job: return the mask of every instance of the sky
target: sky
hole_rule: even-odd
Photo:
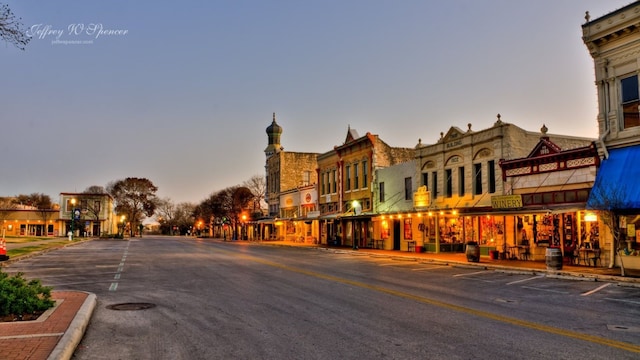
[[[414,147],[417,143],[432,144],[452,126],[481,130],[492,126],[499,112],[503,121],[537,132],[545,123],[550,133],[597,138],[597,104],[593,61],[581,40],[585,11],[594,19],[633,2],[629,0],[321,0],[188,0],[184,1],[116,0],[0,0],[9,5],[32,37],[24,52],[0,40],[0,197],[43,192],[58,201],[60,192],[75,192],[129,177],[145,177],[159,187],[157,195],[174,201],[198,203],[216,191],[241,184],[255,175],[264,175],[266,130],[274,114],[283,131],[280,142],[286,151],[324,153],[343,143],[349,127],[362,135],[371,132],[393,147]]]

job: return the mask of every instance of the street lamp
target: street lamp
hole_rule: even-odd
[[[126,216],[124,215],[122,215],[120,219],[121,225],[121,236],[124,237],[125,226],[125,222]]]
[[[74,232],[74,228],[75,212],[75,208],[76,200],[77,199],[73,198],[70,200],[71,206],[71,212],[70,210],[71,217],[70,215],[71,220],[69,237],[69,241],[71,241],[73,238]]]
[[[242,225],[241,238],[244,240],[246,240],[246,221],[247,217],[246,214],[243,214],[242,217]]]

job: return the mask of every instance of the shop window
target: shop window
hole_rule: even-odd
[[[623,122],[623,130],[632,127],[640,126],[640,116],[639,111],[640,99],[638,85],[638,79],[637,74],[629,77],[621,79],[620,83],[621,85],[622,100]]]

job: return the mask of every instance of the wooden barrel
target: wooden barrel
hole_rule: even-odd
[[[548,270],[562,270],[563,260],[561,250],[558,248],[547,248],[545,254],[546,266]]]
[[[480,256],[480,248],[477,244],[473,243],[467,243],[465,251],[468,262],[479,262]]]

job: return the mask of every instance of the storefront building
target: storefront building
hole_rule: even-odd
[[[597,118],[599,131],[598,150],[601,160],[595,183],[588,202],[588,207],[613,216],[601,230],[601,238],[606,238],[609,243],[615,243],[614,232],[619,234],[617,246],[610,251],[619,254],[610,260],[610,266],[619,266],[621,259],[625,268],[640,269],[640,247],[638,243],[639,234],[636,230],[640,225],[640,188],[637,183],[640,176],[640,90],[640,57],[640,33],[637,26],[640,21],[640,2],[637,1],[596,19],[591,19],[588,12],[585,17],[586,23],[582,25],[583,41],[594,61],[595,82],[598,98],[598,113]]]
[[[437,144],[425,145],[420,141],[416,148],[416,159],[421,183],[430,198],[427,207],[415,207],[413,216],[421,218],[416,224],[412,221],[412,233],[417,232],[425,240],[417,240],[415,245],[428,251],[437,252],[450,251],[459,252],[464,251],[464,244],[471,241],[480,244],[481,255],[506,256],[509,246],[517,246],[516,238],[523,233],[518,231],[518,218],[514,216],[513,202],[515,198],[499,197],[513,195],[512,190],[503,179],[500,163],[505,160],[526,157],[541,139],[541,133],[524,130],[512,124],[503,122],[498,114],[497,120],[491,128],[479,131],[472,131],[469,123],[467,132],[455,127],[450,128],[446,135],[442,132]],[[590,145],[594,139],[555,135],[547,135],[544,129],[544,136],[552,140],[554,144],[567,148],[581,147]],[[513,253],[526,258],[534,258],[525,251],[520,254],[514,249]],[[524,215],[520,219],[524,226]],[[525,209],[517,209],[525,214]]]
[[[546,136],[547,128],[543,127],[540,141],[527,157],[501,161],[500,165],[506,193],[511,195],[492,197],[492,208],[504,214],[507,235],[500,251],[511,257],[523,257],[535,260],[544,260],[547,248],[559,248],[565,259],[576,264],[593,265],[594,250],[607,247],[607,244],[600,240],[597,215],[586,210],[586,203],[596,175],[596,167],[599,161],[595,143],[578,148],[562,149]],[[598,265],[602,265],[609,254],[603,252]]]
[[[318,199],[320,215],[320,242],[324,244],[348,246],[354,248],[371,247],[374,239],[372,219],[376,214],[373,207],[373,198],[374,170],[408,161],[413,158],[413,149],[407,148],[392,147],[384,142],[376,135],[368,133],[364,136],[359,136],[356,130],[349,127],[344,143],[330,151],[319,155],[318,160],[319,195]]]

